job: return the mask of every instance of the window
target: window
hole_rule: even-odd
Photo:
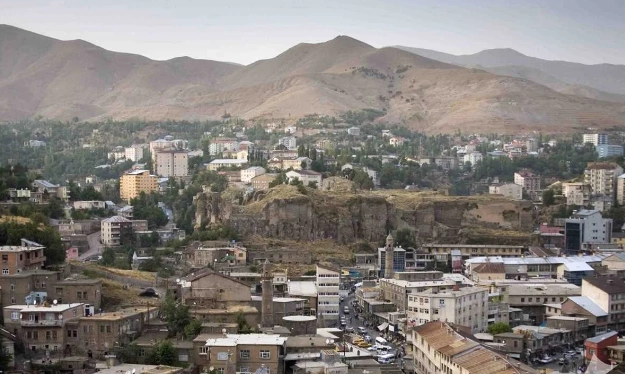
[[[72,337],[76,338],[77,336],[77,330],[72,330]]]
[[[55,290],[57,295],[62,295],[63,293],[63,288],[61,287],[56,287],[56,289]]]
[[[8,275],[9,273],[9,269],[3,268],[2,270],[2,274],[4,275]]]
[[[11,300],[11,304],[14,305],[16,304],[16,300],[15,297],[12,297]]]
[[[112,326],[108,325],[106,327],[106,332],[109,333],[111,332],[111,327]]]
[[[525,302],[525,298],[521,298],[521,301],[522,303]]]
[[[208,350],[208,347],[204,346],[200,346],[202,347],[199,347],[199,354],[203,355],[207,354]]]
[[[248,350],[241,350],[240,353],[240,358],[245,359],[249,359],[250,357],[250,351]]]
[[[100,325],[100,333],[104,333],[104,325]]]
[[[74,317],[77,316],[77,309],[74,309],[73,311],[73,315]]]
[[[81,299],[82,297],[82,292],[77,292],[77,299]]]
[[[222,374],[226,373],[225,372],[225,370],[222,366],[221,368],[217,368],[217,373]]]
[[[270,359],[270,351],[268,350],[260,350],[259,357],[259,358],[264,359]]]
[[[11,313],[11,319],[14,320],[19,320],[20,316],[20,313],[16,311],[12,312]]]
[[[515,340],[513,343],[513,345],[516,349],[518,345],[518,341]]]
[[[240,373],[250,373],[250,371],[249,367],[240,367],[239,370]]]
[[[71,332],[72,334],[71,330],[67,330],[67,337],[71,337]]]
[[[533,300],[533,298],[530,298],[529,297],[528,302],[532,302]]]
[[[10,287],[11,291],[15,291],[16,287],[16,285],[15,284],[11,284]]]

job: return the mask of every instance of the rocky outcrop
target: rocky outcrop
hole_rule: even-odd
[[[280,186],[271,190],[259,200],[243,205],[222,198],[219,194],[208,191],[200,194],[196,199],[196,224],[226,224],[235,229],[243,237],[258,235],[270,238],[305,241],[332,239],[341,244],[348,244],[358,240],[377,242],[391,231],[406,227],[415,230],[418,241],[462,242],[464,232],[470,232],[471,227],[529,233],[531,229],[531,203],[511,201],[498,196],[451,197],[438,194],[400,191],[384,191],[353,193],[337,193],[309,189],[305,195],[292,186]]]

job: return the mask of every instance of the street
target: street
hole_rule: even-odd
[[[100,242],[100,230],[87,236],[88,240],[89,250],[78,256],[81,261],[88,259],[93,256],[101,255],[101,251],[102,245]]]

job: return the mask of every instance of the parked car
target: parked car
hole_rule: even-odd
[[[361,334],[362,335],[367,333],[367,329],[363,327],[358,327],[358,331],[360,335]]]
[[[349,326],[347,327],[346,327],[345,331],[348,333],[354,333],[354,328],[350,326]]]
[[[371,336],[367,335],[365,337],[364,335],[364,340],[369,343],[372,343],[372,339],[373,340]]]
[[[142,291],[139,295],[139,296],[146,297],[159,297],[158,293],[152,288],[146,288],[146,289]]]
[[[349,314],[350,312],[349,307],[347,306],[345,306],[343,311],[345,315],[346,314]]]

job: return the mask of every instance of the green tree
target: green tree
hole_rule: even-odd
[[[396,244],[404,248],[410,248],[411,246],[413,249],[416,245],[415,240],[415,236],[412,230],[408,228],[404,228],[397,230],[395,237],[397,238],[395,240]]]
[[[111,266],[115,263],[116,257],[115,252],[112,248],[108,247],[103,250],[101,257],[100,262],[103,266]]]
[[[248,334],[252,332],[252,328],[247,321],[244,314],[240,311],[236,316],[236,322],[238,326],[238,333],[243,334]]]
[[[554,192],[552,189],[545,189],[542,194],[542,198],[543,206],[547,207],[552,205],[555,203],[555,199]]]
[[[169,294],[165,299],[161,309],[167,322],[170,336],[176,336],[180,334],[184,334],[185,328],[191,321],[189,306],[178,304]]]
[[[166,340],[160,342],[153,347],[148,353],[146,357],[146,363],[153,365],[163,365],[172,366],[176,365],[177,361],[177,356],[175,348],[170,340]]]
[[[184,328],[184,334],[187,339],[191,338],[190,339],[194,338],[201,333],[202,327],[202,322],[196,319],[192,319],[190,323]]]
[[[507,324],[503,322],[498,322],[488,326],[488,333],[492,335],[494,335],[502,333],[512,332],[512,328]]]

